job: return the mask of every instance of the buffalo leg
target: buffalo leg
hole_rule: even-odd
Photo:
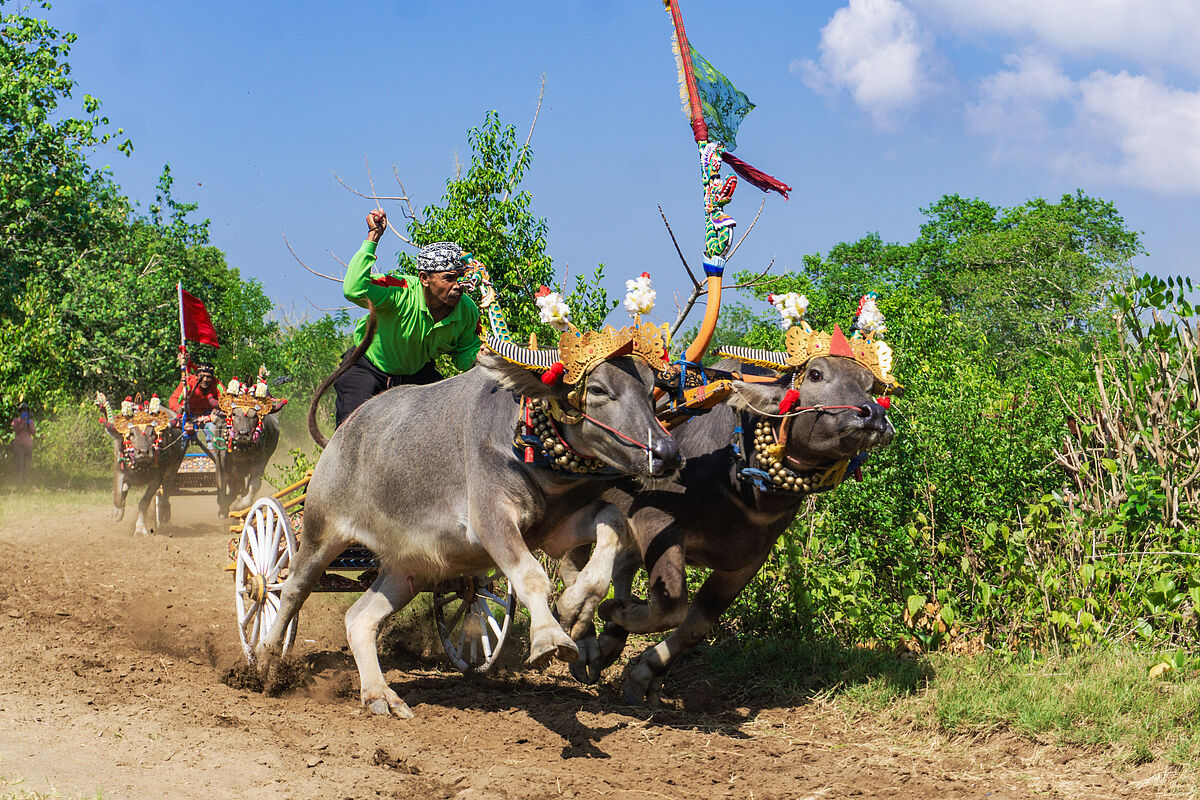
[[[761,564],[761,560],[740,571],[711,573],[698,592],[683,622],[665,640],[643,652],[627,669],[623,690],[625,701],[632,705],[648,704],[655,707],[660,701],[661,687],[672,660],[682,653],[694,647],[705,639],[718,619],[757,572]]]
[[[649,587],[647,601],[643,602],[629,595],[623,598],[615,597],[601,606],[600,614],[603,619],[615,623],[629,632],[646,633],[670,630],[682,622],[687,612],[687,592],[683,542],[683,532],[671,524],[651,538],[644,546],[642,558],[647,570]],[[634,523],[636,529],[637,521],[635,516]]]
[[[378,715],[392,715],[404,719],[411,718],[413,713],[403,699],[387,685],[378,660],[377,637],[381,623],[413,600],[413,589],[409,581],[397,577],[389,572],[383,572],[346,613],[345,620],[348,641],[359,672],[362,704]]]
[[[150,535],[151,531],[146,522],[146,515],[148,511],[150,503],[156,493],[161,481],[152,479],[148,483],[142,496],[138,503],[138,513],[134,531],[135,535]]]
[[[130,487],[122,470],[118,467],[114,467],[113,496],[114,509],[113,516],[114,522],[119,522],[124,518],[127,493]]]
[[[597,607],[607,594],[612,578],[614,561],[622,549],[623,543],[629,541],[628,531],[624,515],[614,506],[606,504],[599,509],[592,520],[596,544],[594,549],[582,568],[576,573],[558,601],[557,606],[559,617],[570,631],[571,638],[577,639],[585,635],[591,627],[591,621]],[[580,548],[570,551],[578,556]]]
[[[495,509],[495,501],[485,497],[471,497],[471,535],[482,542],[493,562],[508,578],[518,598],[530,613],[531,648],[528,663],[537,667],[545,666],[553,657],[569,663],[578,658],[578,648],[555,619],[549,607],[550,581],[543,568],[525,544],[515,519],[504,513],[487,513]],[[487,531],[487,536],[479,536],[478,531]]]
[[[255,659],[261,671],[267,671],[280,651],[286,629],[322,576],[326,568],[349,544],[348,540],[338,537],[321,542],[321,526],[315,514],[306,515],[304,534],[301,538],[300,544],[290,563],[290,572],[280,591],[280,608],[274,624],[260,641],[255,652]]]

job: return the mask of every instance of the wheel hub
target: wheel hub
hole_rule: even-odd
[[[246,576],[245,583],[245,593],[253,602],[262,603],[266,596],[266,581],[265,576],[257,573],[253,573]]]

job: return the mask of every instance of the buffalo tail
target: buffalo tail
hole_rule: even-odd
[[[320,400],[326,390],[355,363],[363,356],[370,344],[376,331],[377,323],[377,314],[373,305],[368,299],[367,306],[369,314],[367,327],[364,333],[362,341],[349,353],[345,357],[339,366],[317,389],[310,404],[308,416],[308,429],[315,442],[322,448],[327,446],[329,439],[322,434],[317,423],[317,412]]]

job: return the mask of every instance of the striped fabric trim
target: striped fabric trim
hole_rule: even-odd
[[[733,346],[718,348],[717,354],[722,357],[733,358],[743,362],[782,371],[787,371],[791,367],[787,362],[787,352]]]
[[[488,336],[486,342],[488,349],[505,360],[520,366],[541,370],[546,370],[559,360],[559,350],[555,348],[539,348],[535,350],[517,345],[494,336]]]

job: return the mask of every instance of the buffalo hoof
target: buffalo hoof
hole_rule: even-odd
[[[125,507],[114,507],[113,512],[113,516],[112,518],[114,522],[119,522],[123,519],[125,512]]]
[[[159,499],[158,517],[160,524],[165,525],[169,523],[171,518],[171,509],[170,504],[165,500]]]
[[[624,701],[627,705],[656,709],[661,706],[661,692],[665,676],[655,674],[648,665],[636,661],[626,673],[622,692]]]
[[[598,664],[600,670],[604,670],[616,662],[621,655],[626,645],[628,633],[622,630],[619,634],[614,634],[607,629],[597,637],[599,656]]]
[[[587,685],[593,685],[599,682],[603,668],[601,649],[597,640],[594,636],[584,638],[576,641],[579,651],[579,658],[569,665],[570,674],[580,683]]]
[[[579,650],[575,643],[569,640],[548,643],[532,646],[530,655],[527,663],[538,670],[547,666],[555,658],[569,664],[575,662],[579,657]]]
[[[414,713],[402,698],[388,687],[384,686],[382,691],[362,692],[362,702],[373,714],[381,716],[393,716],[400,719],[410,719],[414,717]]]

